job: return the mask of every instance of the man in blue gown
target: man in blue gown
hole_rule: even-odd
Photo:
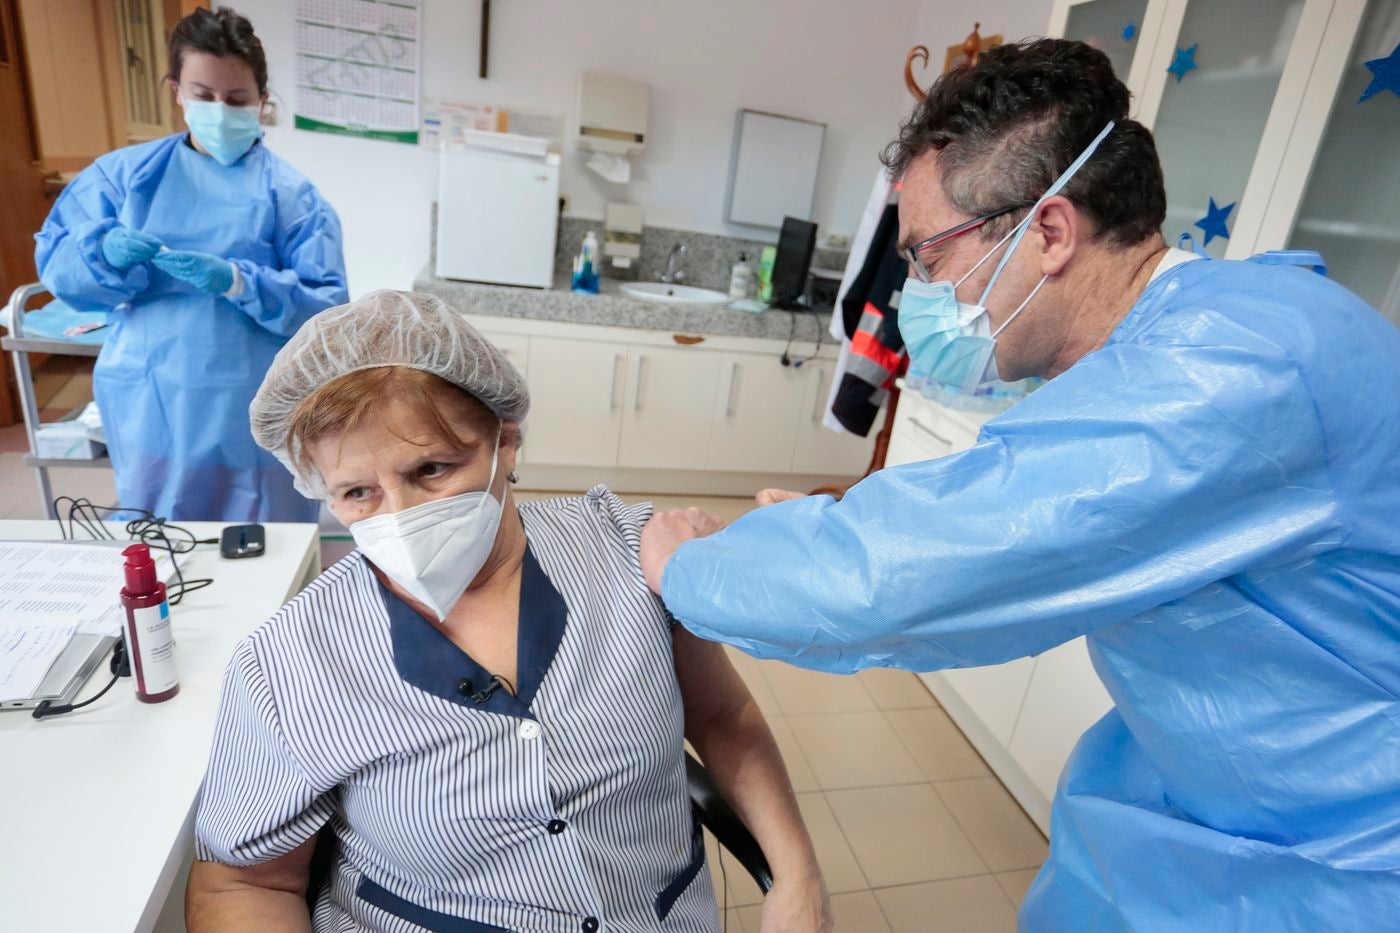
[[[1128,95],[1102,54],[1076,42],[1048,40],[996,49],[933,87],[887,154],[904,183],[899,220],[912,271],[898,311],[913,370],[964,391],[994,378],[1046,377],[1051,381],[984,427],[975,447],[957,455],[880,471],[840,500],[815,496],[761,508],[714,535],[692,512],[658,516],[644,535],[643,568],[672,611],[689,630],[758,655],[837,673],[878,666],[925,670],[1002,663],[1086,635],[1090,656],[1116,707],[1084,735],[1064,771],[1052,813],[1051,856],[1027,895],[1020,918],[1023,930],[1186,931],[1379,929],[1400,921],[1400,330],[1344,289],[1306,268],[1197,258],[1162,243],[1165,191],[1151,134],[1127,118]]]

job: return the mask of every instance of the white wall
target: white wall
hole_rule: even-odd
[[[508,0],[492,5],[490,80],[477,79],[479,4],[473,0],[425,0],[424,95],[572,115],[578,73],[596,69],[647,81],[653,90],[649,150],[634,163],[633,183],[621,189],[585,172],[578,154],[566,151],[562,184],[576,216],[600,217],[607,199],[642,204],[647,224],[703,231],[754,235],[763,231],[728,226],[723,216],[735,111],[746,106],[828,123],[813,217],[826,232],[853,233],[873,176],[878,152],[894,133],[911,100],[902,89],[901,62],[911,42],[910,25],[920,19],[920,0],[704,0],[613,0],[569,4],[544,0]],[[250,18],[268,53],[271,89],[281,95],[281,121],[267,133],[269,146],[309,176],[337,208],[344,224],[352,294],[382,287],[407,287],[428,256],[428,216],[436,182],[436,156],[415,147],[292,130],[290,124],[296,100],[291,0],[232,0],[231,5]]]

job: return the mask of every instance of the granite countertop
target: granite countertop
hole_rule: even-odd
[[[819,337],[830,342],[828,330],[831,312],[812,313],[771,310],[759,314],[730,310],[723,305],[669,304],[643,301],[622,295],[619,281],[603,278],[601,295],[584,295],[571,292],[567,276],[557,277],[553,288],[547,290],[456,281],[437,277],[429,264],[415,278],[413,289],[437,296],[450,306],[468,313],[501,317],[656,330],[715,336],[728,336],[811,342]]]

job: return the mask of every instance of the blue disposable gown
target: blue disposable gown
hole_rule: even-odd
[[[818,496],[759,509],[715,536],[683,545],[666,569],[662,593],[669,608],[691,631],[759,655],[838,673],[881,665],[920,670],[991,664],[1038,653],[1081,635],[1116,707],[1083,736],[1065,769],[1053,807],[1051,856],[1026,897],[1020,921],[1024,930],[1262,931],[1387,928],[1400,922],[1400,390],[1400,332],[1343,288],[1310,272],[1243,262],[1197,261],[1172,269],[1151,285],[1103,347],[985,426],[975,447],[958,455],[884,470],[854,487],[840,503]]]
[[[111,329],[97,363],[94,386],[116,475],[118,501],[123,507],[147,509],[174,520],[315,521],[318,505],[295,492],[289,472],[252,441],[247,409],[276,352],[313,314],[348,300],[338,216],[310,182],[259,143],[230,167],[190,148],[183,133],[102,155],[67,186],[37,237],[36,262],[45,287],[76,309],[111,312]],[[117,223],[154,235],[171,249],[202,251],[232,260],[243,279],[243,292],[231,299],[193,288],[143,262],[121,271],[105,263],[100,240]]]

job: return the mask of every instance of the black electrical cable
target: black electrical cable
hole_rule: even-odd
[[[813,353],[805,357],[795,359],[790,354],[791,346],[795,336],[798,316],[798,312],[788,312],[790,316],[789,321],[789,332],[783,353],[781,357],[781,364],[785,367],[791,366],[799,369],[803,364],[811,361],[819,355],[822,344],[823,331],[818,320],[817,333]]]
[[[96,540],[118,540],[103,519],[104,514],[134,514],[139,517],[127,521],[125,527],[126,535],[132,540],[171,554],[174,567],[175,579],[168,589],[168,599],[171,605],[179,605],[184,595],[212,585],[212,578],[186,579],[175,556],[193,551],[200,544],[217,544],[219,539],[200,539],[188,530],[173,524],[147,510],[116,507],[98,506],[87,498],[57,497],[54,502],[56,513],[62,503],[68,503],[67,524],[60,513],[58,521],[65,540],[74,540],[76,527],[80,527]]]

